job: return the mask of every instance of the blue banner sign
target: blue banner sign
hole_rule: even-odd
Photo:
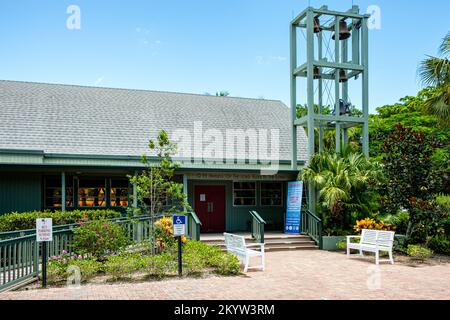
[[[287,201],[287,207],[285,223],[285,233],[294,234],[299,234],[301,231],[301,209],[303,189],[303,182],[299,181],[295,182],[288,182]]]

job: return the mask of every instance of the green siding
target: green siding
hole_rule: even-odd
[[[197,185],[224,185],[226,189],[226,231],[231,232],[248,231],[249,226],[248,224],[251,219],[249,212],[251,210],[256,210],[267,223],[266,230],[274,229],[278,231],[283,231],[283,226],[285,213],[286,189],[286,182],[283,182],[283,206],[279,207],[260,207],[260,182],[256,182],[257,188],[257,206],[233,207],[233,181],[210,181],[190,180],[188,183],[188,199],[190,204],[194,207],[194,187]]]
[[[21,212],[32,211],[41,209],[41,176],[37,174],[8,174],[0,172],[0,214],[3,214],[13,212]]]

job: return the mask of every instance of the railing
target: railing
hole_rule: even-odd
[[[0,292],[18,283],[38,276],[39,268],[39,253],[35,235],[28,235],[28,236],[0,241],[0,288]]]
[[[188,222],[187,229],[188,237],[192,240],[200,241],[200,229],[202,224],[195,212],[190,212],[187,214]]]
[[[260,243],[264,243],[264,233],[265,225],[266,223],[256,211],[249,211],[250,214],[252,218],[251,226],[251,230],[252,238],[259,242]]]
[[[322,233],[323,223],[321,219],[311,212],[309,211],[302,211],[301,226],[302,232],[306,233],[309,236],[314,240],[319,247],[321,250],[322,248]]]

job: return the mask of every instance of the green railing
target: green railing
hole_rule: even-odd
[[[1,259],[0,268],[0,292],[18,283],[38,276],[39,254],[35,235],[28,235],[28,236],[0,241],[0,255]]]
[[[265,225],[266,223],[256,211],[249,211],[250,214],[252,218],[251,225],[251,230],[252,238],[259,242],[260,243],[264,243],[264,233]]]
[[[323,223],[321,219],[311,212],[306,210],[307,211],[302,211],[301,218],[301,228],[302,232],[306,234],[312,238],[316,243],[319,247],[321,250],[322,248],[322,235]]]
[[[190,212],[187,214],[188,222],[187,229],[188,237],[192,240],[200,241],[200,229],[202,224],[195,212]]]

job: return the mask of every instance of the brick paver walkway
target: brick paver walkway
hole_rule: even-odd
[[[373,258],[354,258],[348,261],[344,254],[319,251],[297,251],[267,253],[267,272],[253,271],[244,276],[234,277],[217,277],[173,279],[157,282],[109,284],[84,285],[80,289],[66,288],[55,288],[2,293],[0,300],[11,299],[164,299],[211,299],[216,300],[239,299],[370,299],[450,299],[450,264],[445,264],[414,267],[400,264],[393,265],[381,264],[378,269],[373,262]]]

